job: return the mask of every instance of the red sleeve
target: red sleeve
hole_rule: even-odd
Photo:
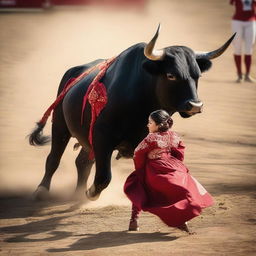
[[[234,0],[230,0],[230,4],[233,5],[234,4]]]
[[[152,142],[149,138],[150,135],[148,135],[144,140],[140,142],[138,146],[136,148],[134,152],[133,161],[134,159],[135,170],[140,170],[144,169],[147,158],[147,154],[152,148],[153,144]]]
[[[184,156],[185,146],[181,140],[178,145],[178,147],[172,147],[171,150],[171,155],[178,159],[178,160],[182,161],[184,160]]]

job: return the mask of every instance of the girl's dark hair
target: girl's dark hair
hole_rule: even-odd
[[[160,109],[155,111],[150,114],[150,118],[159,126],[158,131],[160,132],[164,132],[168,130],[168,129],[172,127],[173,123],[173,121],[170,115],[164,110]]]

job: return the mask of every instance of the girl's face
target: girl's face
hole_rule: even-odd
[[[157,132],[158,130],[158,125],[154,122],[156,121],[154,121],[149,117],[147,126],[150,133]]]

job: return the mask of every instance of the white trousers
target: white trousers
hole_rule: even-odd
[[[237,33],[233,41],[234,50],[234,54],[237,55],[242,55],[242,53],[245,55],[252,55],[253,51],[253,46],[255,42],[256,36],[256,21],[242,21],[232,20],[232,29],[233,33]]]

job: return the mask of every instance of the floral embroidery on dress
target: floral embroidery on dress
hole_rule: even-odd
[[[160,158],[162,153],[166,152],[170,152],[172,147],[178,147],[180,140],[180,138],[177,133],[170,131],[165,133],[167,134],[157,133],[149,133],[145,139],[139,143],[134,152],[134,155],[138,152],[148,148],[148,149],[153,147],[155,149],[153,149],[147,153],[147,157],[150,159],[155,159]]]
[[[150,143],[155,142],[157,139],[157,133],[149,133],[145,139],[146,140]]]
[[[155,150],[151,150],[148,154],[148,158],[151,159],[157,159],[161,157],[161,153],[167,152],[165,150],[159,149],[153,149]]]
[[[178,147],[180,140],[180,138],[176,132],[172,132],[171,135],[171,139],[170,140],[173,148],[174,147]]]
[[[147,136],[147,140],[150,144],[151,143],[155,142],[157,147],[149,152],[148,153],[147,155],[149,159],[155,159],[160,158],[162,153],[166,152],[170,152],[171,148],[174,147],[178,147],[180,140],[180,138],[177,133],[173,132],[169,132],[164,135],[159,133],[151,133]]]
[[[157,141],[157,146],[160,148],[165,148],[169,146],[169,143],[166,139],[165,141],[165,137],[161,138],[160,137]]]
[[[169,131],[164,135],[159,133],[155,133],[154,136],[152,136],[150,137],[151,141],[156,141],[157,145],[159,148],[174,147],[178,147],[180,140],[180,138],[176,132]]]
[[[138,144],[139,145],[135,148],[135,152],[142,150],[148,147],[148,143],[144,140],[142,142]]]

